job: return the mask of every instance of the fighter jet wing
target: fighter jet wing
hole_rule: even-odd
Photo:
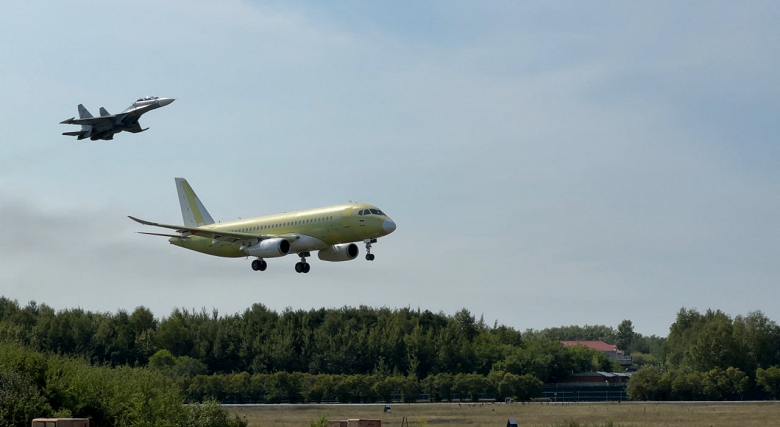
[[[223,231],[206,228],[181,226],[156,223],[129,216],[127,217],[141,224],[176,230],[180,235],[174,237],[182,237],[197,236],[209,238],[213,240],[228,241],[236,242],[257,239],[263,240],[265,239],[281,237],[288,240],[296,238],[288,236],[262,235],[240,232],[233,232]]]
[[[150,128],[141,128],[140,124],[136,120],[134,123],[127,125],[125,130],[132,133],[139,133],[147,130]]]
[[[81,118],[77,119],[74,117],[60,122],[60,124],[76,124],[98,126],[102,125],[106,125],[113,126],[114,124],[115,116],[101,116],[99,117]]]

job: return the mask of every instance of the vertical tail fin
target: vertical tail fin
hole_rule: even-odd
[[[83,119],[86,118],[91,118],[93,117],[91,113],[82,105],[84,104],[80,104],[78,105],[79,117]]]
[[[175,178],[180,205],[184,222],[187,227],[197,227],[214,223],[214,221],[185,178]]]
[[[102,117],[106,116],[110,116],[110,113],[103,107],[101,107],[100,110],[100,116]]]

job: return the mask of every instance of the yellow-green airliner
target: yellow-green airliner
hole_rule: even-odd
[[[319,259],[326,261],[348,261],[358,257],[359,249],[355,242],[364,242],[367,250],[366,259],[370,261],[375,260],[371,248],[378,238],[392,233],[396,228],[395,222],[373,205],[352,203],[220,223],[216,224],[187,181],[182,178],[175,178],[183,218],[185,226],[155,223],[129,216],[138,223],[175,230],[178,234],[140,233],[168,237],[171,244],[206,254],[225,257],[256,257],[250,265],[254,271],[264,271],[267,267],[266,258],[282,257],[291,254],[297,254],[301,260],[294,266],[297,273],[308,273],[311,267],[305,259],[317,250]]]

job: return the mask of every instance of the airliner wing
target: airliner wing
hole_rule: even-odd
[[[191,227],[176,225],[172,225],[156,223],[129,216],[127,217],[141,224],[176,230],[180,235],[170,237],[182,237],[197,236],[209,238],[213,240],[231,241],[235,242],[256,239],[262,240],[272,238],[281,237],[290,240],[285,236],[265,235],[261,235],[239,232],[232,232],[195,227]],[[142,233],[146,235],[151,233]]]

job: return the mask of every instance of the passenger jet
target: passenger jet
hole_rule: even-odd
[[[267,267],[267,258],[276,258],[296,253],[301,260],[294,265],[297,273],[309,273],[310,265],[306,259],[316,250],[321,261],[348,261],[359,257],[359,248],[355,242],[364,242],[367,252],[365,259],[373,261],[375,257],[371,252],[372,244],[377,242],[377,238],[390,234],[397,228],[395,222],[375,206],[359,203],[352,203],[219,223],[215,223],[211,216],[186,180],[182,178],[175,178],[183,219],[185,225],[170,225],[151,222],[128,216],[133,220],[142,224],[175,230],[177,234],[166,234],[139,232],[143,234],[168,237],[171,244],[206,254],[224,257],[255,257],[251,264],[253,271],[264,271]]]

